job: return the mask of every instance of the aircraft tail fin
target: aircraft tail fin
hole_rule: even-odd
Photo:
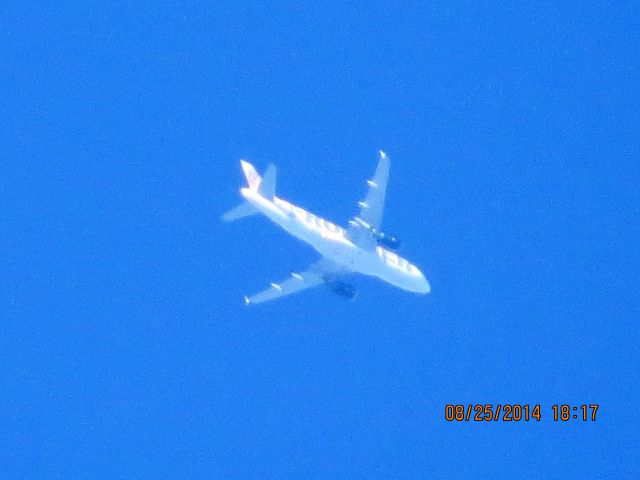
[[[241,218],[257,214],[259,211],[248,202],[244,202],[229,211],[222,216],[222,220],[229,222],[237,220]]]
[[[275,196],[276,174],[276,167],[272,164],[269,165],[263,177],[259,175],[254,166],[245,160],[241,160],[241,166],[249,188],[264,197],[271,200]],[[258,209],[248,202],[244,202],[229,211],[222,216],[222,220],[229,222],[260,213]]]
[[[241,166],[250,189],[257,192],[264,197],[270,199],[275,196],[276,176],[276,169],[274,165],[270,163],[263,177],[260,176],[252,164],[244,160],[241,160]]]
[[[241,166],[247,181],[248,185],[251,190],[257,191],[259,188],[262,181],[262,177],[258,174],[253,165],[248,162],[244,160],[240,160]]]

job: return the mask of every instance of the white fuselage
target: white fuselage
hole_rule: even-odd
[[[350,271],[375,277],[408,291],[420,293],[429,293],[430,289],[428,281],[418,268],[393,252],[378,246],[373,250],[365,250],[356,246],[349,240],[345,230],[338,226],[303,209],[277,197],[272,200],[263,197],[255,191],[247,188],[242,188],[240,192],[243,197],[275,223],[292,235],[309,244],[323,256],[328,258]]]

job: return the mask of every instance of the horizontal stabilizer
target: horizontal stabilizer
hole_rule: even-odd
[[[258,191],[264,198],[271,199],[275,196],[276,178],[276,167],[272,164],[270,164],[264,174],[262,178],[260,186]]]
[[[222,216],[222,220],[229,222],[245,217],[257,214],[259,211],[248,202],[244,202],[243,204],[237,206],[226,213]]]

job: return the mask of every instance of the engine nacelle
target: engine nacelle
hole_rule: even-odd
[[[325,282],[329,289],[334,293],[344,298],[351,300],[355,298],[357,294],[357,292],[354,286],[342,281],[332,278],[325,278]]]
[[[401,240],[397,237],[386,233],[382,231],[374,231],[373,235],[377,242],[377,243],[382,245],[392,250],[395,250],[399,248],[401,244]]]

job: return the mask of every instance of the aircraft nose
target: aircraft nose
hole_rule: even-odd
[[[417,292],[419,293],[426,294],[430,293],[431,289],[430,285],[428,281],[425,276],[421,273],[420,273]]]

